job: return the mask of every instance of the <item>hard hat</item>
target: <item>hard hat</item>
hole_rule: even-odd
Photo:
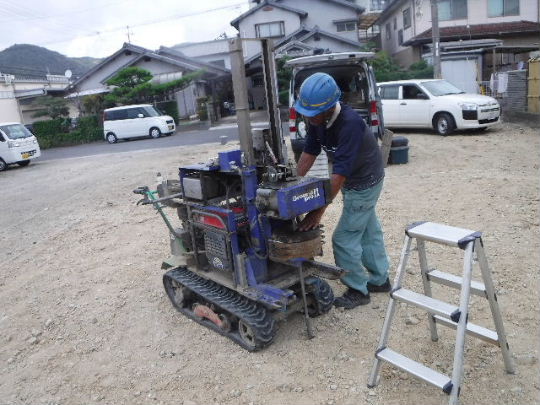
[[[326,73],[318,72],[308,77],[303,83],[300,88],[299,96],[294,106],[297,112],[308,117],[313,117],[335,106],[341,96],[341,92],[334,79]]]

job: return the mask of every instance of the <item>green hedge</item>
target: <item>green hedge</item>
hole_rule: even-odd
[[[79,119],[77,128],[68,132],[69,127],[63,119],[33,122],[33,127],[34,133],[38,140],[41,149],[46,149],[56,147],[83,144],[103,140],[103,130],[98,116],[87,116]]]
[[[178,125],[179,121],[179,115],[177,103],[176,101],[170,101],[166,102],[161,102],[157,104],[158,109],[165,113],[167,115],[171,116],[174,120],[177,125]]]

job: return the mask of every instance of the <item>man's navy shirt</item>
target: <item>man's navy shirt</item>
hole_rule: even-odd
[[[373,186],[382,180],[384,176],[384,168],[381,155],[377,141],[370,128],[368,128],[361,116],[349,106],[341,103],[341,111],[329,129],[324,124],[319,126],[309,125],[308,128],[304,152],[316,156],[320,154],[322,148],[326,151],[333,166],[333,173],[346,177],[343,188],[362,190]]]

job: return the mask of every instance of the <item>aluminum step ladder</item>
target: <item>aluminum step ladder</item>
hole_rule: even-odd
[[[514,374],[514,367],[501,316],[480,232],[429,222],[417,222],[407,226],[405,240],[393,286],[378,346],[375,355],[375,360],[367,385],[371,389],[379,383],[379,373],[382,362],[387,362],[400,369],[441,389],[450,396],[449,405],[457,405],[459,401],[460,387],[462,382],[465,334],[484,340],[501,348],[506,373]],[[397,302],[404,302],[423,309],[429,313],[428,320],[432,341],[438,341],[437,324],[457,329],[452,374],[450,378],[387,347],[390,329]],[[465,252],[462,277],[439,271],[428,267],[425,245],[425,241],[462,248]],[[495,331],[468,322],[469,299],[471,293],[488,299],[495,326]],[[402,288],[402,284],[413,239],[416,240],[424,292],[421,294]],[[459,307],[454,305],[432,298],[431,283],[437,283],[461,290]],[[484,283],[472,280],[473,256],[478,261]]]

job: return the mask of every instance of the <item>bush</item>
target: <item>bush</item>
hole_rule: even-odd
[[[157,107],[167,115],[171,116],[174,120],[177,125],[179,122],[179,116],[178,107],[176,101],[169,101],[167,102],[158,103]]]
[[[79,118],[79,125],[77,129],[67,132],[68,125],[64,125],[66,121],[61,119],[46,121],[38,121],[33,124],[34,132],[42,149],[46,149],[55,147],[82,144],[98,141],[103,139],[103,133],[98,116],[88,116]]]
[[[61,133],[66,132],[66,128],[63,125],[64,119],[53,119],[55,120],[37,121],[32,124],[33,129],[36,136],[50,136]]]

